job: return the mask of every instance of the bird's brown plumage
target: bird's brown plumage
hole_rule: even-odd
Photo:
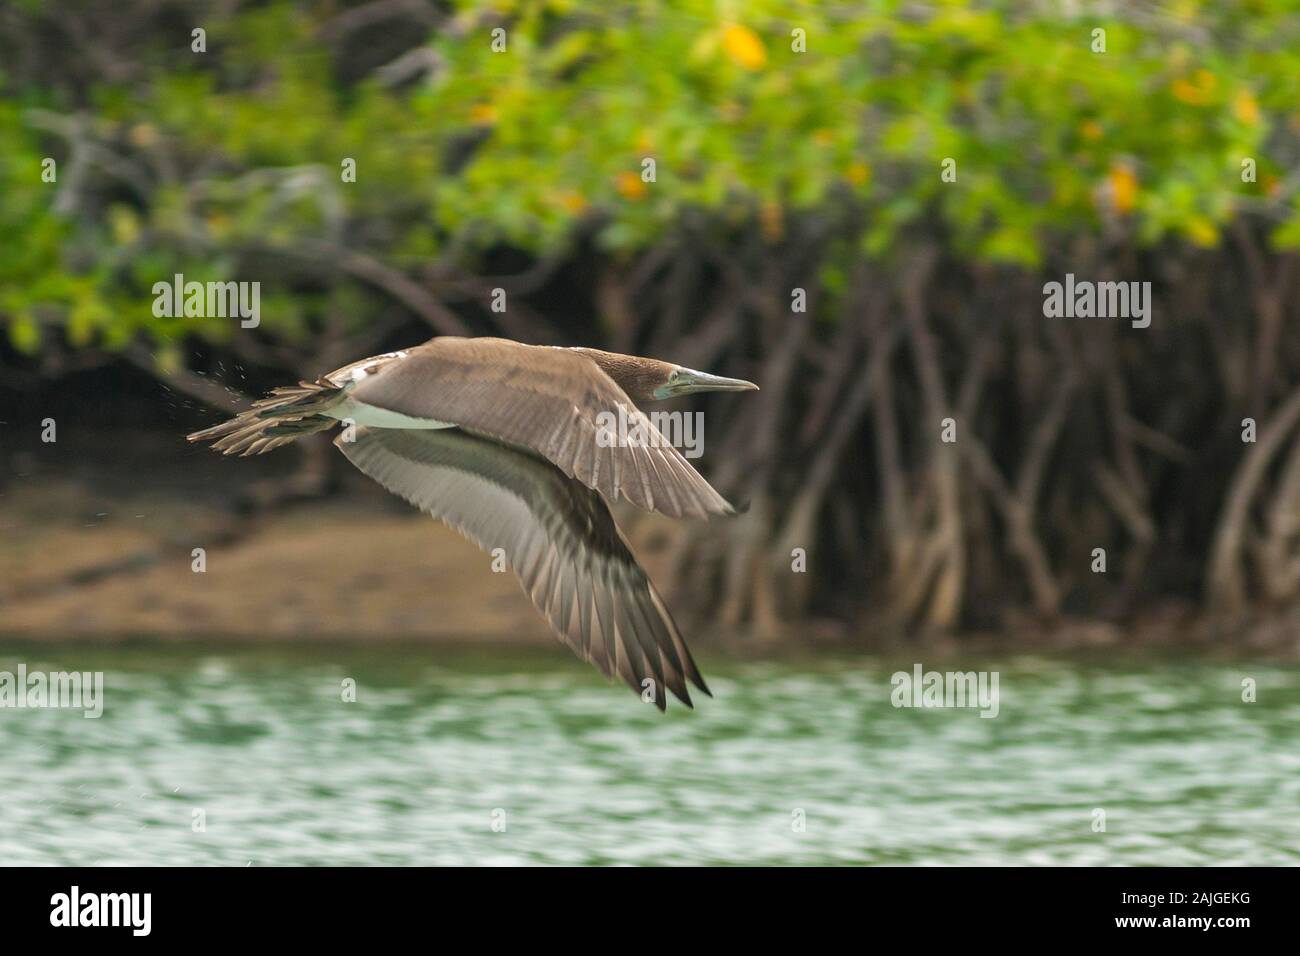
[[[636,561],[602,499],[536,455],[454,429],[425,431],[358,428],[354,442],[337,438],[335,443],[354,465],[385,488],[454,528],[488,552],[500,548],[531,600],[564,643],[607,676],[617,674],[637,693],[651,692],[659,709],[665,708],[664,687],[689,706],[688,680],[707,694],[708,690],[674,621],[654,587]]]
[[[640,694],[654,681],[654,702],[663,710],[666,688],[689,706],[688,682],[709,693],[672,617],[616,526],[606,503],[626,499],[643,508],[676,517],[733,513],[733,509],[657,430],[628,394],[646,400],[677,367],[664,362],[591,350],[529,346],[501,339],[440,337],[411,349],[364,359],[297,386],[281,388],[232,419],[188,436],[191,441],[210,440],[225,454],[257,454],[332,425],[358,407],[448,425],[436,428],[389,427],[348,429],[334,442],[355,466],[389,490],[451,526],[488,551],[501,548],[532,601],[562,641],[608,676],[617,674]],[[630,426],[610,435],[608,415]]]
[[[349,394],[356,401],[410,416],[454,423],[462,428],[535,451],[569,475],[613,501],[623,498],[642,508],[676,517],[735,513],[733,509],[681,455],[625,393],[590,357],[577,350],[524,345],[499,338],[439,337],[408,351],[402,359],[391,361],[358,383]],[[617,416],[640,427],[629,430],[628,441],[601,441],[602,413]]]

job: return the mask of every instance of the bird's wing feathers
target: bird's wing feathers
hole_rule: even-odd
[[[563,349],[524,345],[503,339],[440,337],[411,350],[399,361],[391,361],[357,384],[351,395],[355,400],[403,414],[457,424],[462,428],[533,450],[572,477],[613,501],[623,497],[642,508],[675,517],[735,513],[732,508],[662,435],[619,386],[588,357]],[[629,426],[625,434],[609,430],[621,412]]]
[[[500,547],[529,597],[564,643],[608,676],[616,673],[640,694],[646,677],[656,680],[655,702],[662,710],[665,695],[656,688],[666,687],[688,705],[687,678],[707,694],[707,688],[663,600],[636,561],[600,497],[536,455],[455,429],[422,431],[357,428],[355,441],[334,441],[353,464],[384,487],[452,527],[488,552]]]

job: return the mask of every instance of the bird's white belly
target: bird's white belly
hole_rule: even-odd
[[[324,413],[339,420],[347,420],[366,427],[400,429],[441,429],[457,427],[454,423],[448,423],[432,419],[418,418],[359,402],[347,396],[338,405]]]

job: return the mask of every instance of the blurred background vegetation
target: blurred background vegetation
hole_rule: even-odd
[[[1135,2],[616,2],[270,2],[150,0],[71,4],[16,0],[0,8],[0,357],[9,431],[36,428],[51,395],[144,374],[195,400],[228,410],[263,388],[437,334],[497,334],[535,343],[600,345],[760,382],[751,402],[707,401],[704,472],[724,494],[751,507],[734,522],[667,528],[660,546],[675,602],[726,629],[777,635],[809,617],[897,631],[995,629],[1084,617],[1126,622],[1167,607],[1231,623],[1290,608],[1300,596],[1300,276],[1300,9],[1286,0]],[[1149,329],[1118,320],[1044,318],[1043,283],[1076,277],[1152,282],[1155,300]],[[152,285],[178,272],[190,280],[260,281],[262,324],[252,331],[229,319],[154,317]],[[292,493],[326,494],[344,462],[323,443],[303,443]],[[186,424],[142,401],[131,421],[155,423],[164,457]],[[792,549],[807,550],[808,574],[791,573]],[[957,421],[956,443],[938,440],[946,417]],[[507,290],[507,311],[490,310],[495,288]],[[1106,549],[1107,573],[1094,573],[1094,548]],[[1245,418],[1257,422],[1257,441],[1242,442]],[[57,181],[42,181],[44,159],[56,161]]]

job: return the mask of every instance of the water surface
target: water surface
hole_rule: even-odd
[[[419,648],[89,648],[3,645],[0,668],[104,670],[105,714],[93,721],[74,711],[1,709],[0,860],[7,864],[133,865],[606,864],[1297,864],[1300,853],[1300,667],[1232,662],[1094,662],[1026,657],[924,663],[937,669],[997,668],[1001,712],[986,720],[975,710],[897,709],[890,704],[890,674],[914,662],[860,658],[762,663],[703,662],[716,696],[691,713],[677,706],[664,716],[570,660],[565,653]],[[1258,702],[1242,702],[1242,678],[1256,680]],[[342,682],[356,680],[356,702],[343,702]]]

